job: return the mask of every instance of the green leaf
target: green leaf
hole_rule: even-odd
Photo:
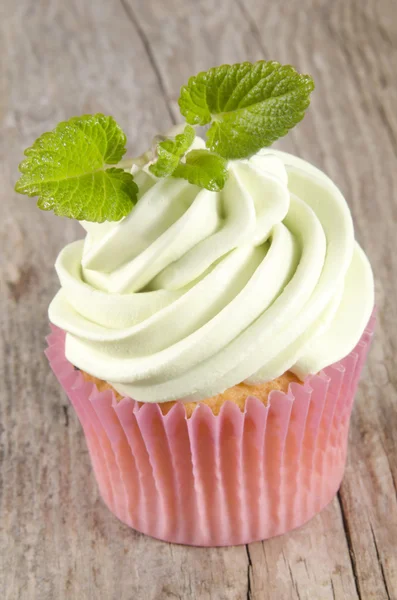
[[[181,113],[191,125],[204,125],[213,123],[207,133],[207,148],[228,159],[248,157],[283,136],[302,119],[310,101],[310,94],[314,88],[314,82],[310,76],[300,74],[290,65],[283,66],[274,61],[260,61],[254,64],[247,62],[238,64],[216,67],[190,78],[187,86],[182,87],[179,102]]]
[[[57,215],[82,220],[101,222],[106,221],[117,221],[128,214],[136,202],[138,188],[133,179],[132,175],[119,168],[104,168],[108,165],[117,164],[125,153],[126,136],[112,117],[97,114],[75,117],[66,122],[59,123],[53,131],[45,133],[36,140],[32,146],[25,151],[26,158],[19,166],[22,175],[14,187],[17,192],[30,196],[39,196],[38,205],[42,210],[53,210]]]
[[[189,125],[186,125],[183,132],[170,139],[160,142],[157,146],[158,159],[155,164],[150,165],[149,170],[157,177],[164,177],[171,176],[188,180],[191,183],[213,191],[217,191],[223,188],[228,175],[226,167],[226,161],[218,155],[202,149],[198,150],[193,150],[185,154],[193,143],[195,136],[195,129]]]
[[[220,191],[224,186],[228,176],[227,165],[226,160],[218,155],[203,149],[191,150],[187,155],[185,163],[181,162],[173,173],[173,177],[182,178],[187,180],[191,183],[207,189],[211,191]]]
[[[175,170],[179,164],[180,160],[187,151],[193,142],[195,137],[195,131],[193,127],[187,125],[182,133],[177,135],[174,139],[167,139],[158,144],[157,148],[158,160],[148,168],[156,177],[165,177],[171,175]]]

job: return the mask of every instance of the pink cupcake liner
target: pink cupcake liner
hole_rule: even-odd
[[[74,407],[83,428],[100,492],[107,506],[124,523],[145,534],[170,542],[201,546],[224,546],[248,543],[279,535],[304,524],[329,503],[339,488],[344,472],[350,416],[358,381],[374,329],[375,319],[373,315],[357,346],[347,357],[305,380],[303,384],[291,383],[287,393],[272,390],[267,407],[254,397],[247,397],[244,413],[232,402],[226,402],[217,417],[206,405],[200,403],[188,419],[182,403],[177,403],[164,417],[157,403],[142,405],[127,397],[118,402],[112,390],[100,392],[94,383],[85,381],[82,375],[64,356],[65,333],[53,326],[46,351],[51,367]]]

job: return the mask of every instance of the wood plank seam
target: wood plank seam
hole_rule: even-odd
[[[391,598],[388,587],[387,581],[385,575],[383,564],[382,560],[381,559],[375,534],[373,528],[372,523],[370,523],[370,527],[377,558],[381,572],[384,585],[388,600],[391,600]]]
[[[343,526],[344,531],[348,547],[348,551],[351,563],[356,591],[359,600],[366,600],[362,598],[359,583],[359,579],[357,571],[356,562],[354,552],[354,548],[352,543],[351,536],[348,523],[348,519],[345,511],[340,491],[338,491],[337,496],[340,508]]]
[[[245,544],[248,562],[247,565],[247,600],[251,600],[252,598],[251,580],[252,574],[252,562],[250,553],[249,544]]]
[[[136,17],[135,13],[128,0],[120,0],[122,6],[129,20],[133,25],[141,41],[158,82],[158,85],[172,123],[176,124],[176,119],[171,108],[166,88],[160,68],[159,68],[154,54],[148,39],[142,27],[140,26],[139,21]]]

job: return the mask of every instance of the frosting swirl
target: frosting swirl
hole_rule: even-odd
[[[62,250],[55,264],[62,288],[49,306],[50,321],[66,331],[66,356],[76,366],[112,384],[119,392],[144,402],[160,402],[177,399],[197,400],[214,395],[242,381],[253,383],[274,379],[289,369],[302,378],[346,356],[356,345],[372,311],[374,300],[372,272],[366,256],[355,241],[350,211],[341,193],[328,177],[307,162],[282,152],[264,149],[250,159],[230,162],[228,180],[222,192],[209,192],[180,179],[157,180],[145,169],[134,174],[140,190],[139,202],[127,217],[116,223],[83,223],[87,233],[85,240],[72,243]]]

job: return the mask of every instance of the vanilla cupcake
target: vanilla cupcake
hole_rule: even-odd
[[[300,158],[266,147],[302,118],[313,85],[311,79],[275,62],[222,66],[196,76],[181,90],[180,107],[189,124],[134,162],[131,171],[103,167],[120,161],[126,139],[112,119],[101,115],[78,117],[40,138],[27,153],[17,191],[39,196],[39,206],[81,220],[87,236],[63,248],[55,264],[61,287],[48,309],[53,328],[47,353],[52,368],[75,407],[85,433],[100,491],[109,508],[123,521],[138,530],[164,540],[197,545],[225,545],[247,543],[283,533],[306,522],[332,499],[340,484],[344,471],[350,411],[373,328],[374,283],[367,258],[355,240],[350,210],[340,191],[326,175]],[[62,144],[75,149],[85,145],[83,166],[73,160],[55,188],[53,170],[48,186],[39,165],[48,169],[49,135],[53,161]],[[211,123],[206,142],[195,136],[192,125]],[[98,168],[98,151],[102,153],[103,171]]]

